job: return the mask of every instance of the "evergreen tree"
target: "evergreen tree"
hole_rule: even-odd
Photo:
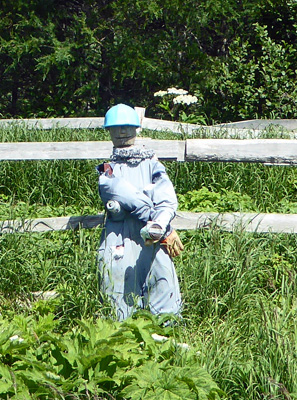
[[[242,118],[265,117],[273,114],[278,117],[296,117],[295,82],[296,36],[297,4],[295,0],[202,0],[198,2],[194,0],[49,0],[11,1],[3,0],[0,12],[0,102],[2,116],[26,117],[103,115],[109,106],[120,101],[128,104],[147,107],[147,115],[154,116],[158,114],[153,93],[173,86],[187,90],[199,97],[199,105],[192,112],[205,114],[209,121],[224,121]]]

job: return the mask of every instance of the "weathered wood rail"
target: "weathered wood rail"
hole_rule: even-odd
[[[111,141],[79,141],[75,142],[32,142],[10,143],[0,143],[0,160],[54,160],[77,159],[94,159],[98,160],[103,159],[108,159],[112,152],[112,145]],[[164,140],[140,139],[139,137],[136,141],[136,145],[145,146],[154,149],[157,155],[162,159],[181,161],[184,161],[185,143],[182,141],[174,140],[166,141],[166,147],[164,147]]]
[[[271,126],[277,126],[291,133],[292,138],[297,136],[297,119],[284,119],[274,120],[270,119],[262,120],[257,119],[230,123],[225,123],[212,126],[208,126],[171,121],[154,119],[145,117],[145,108],[139,107],[135,107],[141,122],[142,128],[145,129],[160,131],[170,131],[179,134],[192,134],[198,130],[202,130],[206,133],[215,135],[223,131],[231,138],[235,136],[243,138],[247,138],[256,137],[264,129]],[[18,126],[22,126],[26,128],[50,129],[57,128],[82,129],[88,129],[103,128],[104,117],[87,117],[73,118],[50,118],[28,119],[4,119],[0,120],[0,127]]]
[[[195,213],[178,211],[176,216],[172,223],[173,227],[177,230],[194,230],[215,227],[225,231],[243,230],[247,232],[270,233],[286,233],[288,234],[297,233],[297,214],[275,214],[253,213]],[[88,216],[56,217],[52,218],[30,219],[19,221],[14,220],[0,221],[0,233],[7,233],[44,232],[83,229],[89,229],[103,226],[104,220],[104,213],[96,215]]]
[[[144,139],[138,138],[136,142],[137,145],[148,147],[155,151],[160,160],[189,161],[251,162],[271,164],[276,164],[297,165],[297,140],[291,139],[248,139],[244,140],[232,139],[203,139],[169,140],[168,141],[160,140]],[[80,142],[32,142],[10,143],[0,143],[0,160],[39,160],[72,159],[108,159],[112,151],[112,142],[96,141],[88,142],[82,141]]]

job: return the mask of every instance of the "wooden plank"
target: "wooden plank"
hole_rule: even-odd
[[[113,146],[111,141],[95,141],[91,142],[83,141],[75,142],[30,142],[8,143],[0,143],[0,160],[45,160],[78,159],[108,159],[112,153]],[[164,160],[172,160],[183,161],[184,157],[185,141],[169,140],[167,141],[153,140],[149,138],[137,138],[135,143],[137,146],[149,148],[154,150],[158,158]]]
[[[97,214],[99,215],[87,216],[59,217],[47,218],[20,220],[14,220],[0,221],[0,233],[13,233],[36,232],[41,232],[58,231],[72,229],[79,229],[77,228],[87,229],[94,228],[103,224],[104,220],[104,214]]]
[[[190,124],[178,122],[165,120],[161,120],[150,118],[146,118],[146,117],[143,119],[142,128],[145,129],[160,131],[170,131],[174,133],[185,134],[191,134],[196,130],[202,127],[201,125],[194,124]]]
[[[244,140],[228,139],[189,139],[185,141],[180,140],[153,140],[149,138],[136,138],[136,145],[142,147],[153,149],[160,160],[177,161],[206,161],[211,162],[215,161],[226,162],[253,162],[270,164],[297,165],[297,141],[284,139],[248,139]],[[0,143],[0,160],[26,160],[83,159],[108,159],[112,152],[112,145],[111,141],[95,141],[91,142],[83,141],[75,142],[31,142],[9,143]]]
[[[112,142],[100,142],[31,142],[9,143],[0,143],[0,160],[46,160],[77,159],[105,159],[109,157],[112,152]]]
[[[57,128],[82,129],[103,128],[104,122],[104,117],[86,117],[76,118],[50,118],[28,119],[0,119],[0,127],[19,126],[30,129],[30,128],[43,129],[47,130]],[[142,128],[154,130],[169,130],[176,133],[190,133],[195,130],[199,129],[200,125],[191,124],[148,118],[144,117],[145,108],[139,107],[135,107],[135,110],[138,114],[142,123]]]
[[[268,119],[258,119],[250,120],[228,123],[224,123],[212,126],[185,123],[165,120],[159,120],[151,118],[144,118],[143,123],[143,128],[160,131],[167,130],[177,133],[182,133],[191,134],[199,129],[200,130],[205,130],[206,133],[213,134],[223,131],[229,132],[230,136],[238,135],[240,133],[249,137],[248,131],[255,132],[257,135],[260,131],[272,126],[283,128],[291,132],[297,130],[297,119],[282,119],[278,120]]]
[[[143,107],[136,107],[134,108],[136,112],[138,115],[140,123],[141,126],[136,130],[138,135],[139,133],[140,135],[140,133],[142,129],[142,127],[143,121],[145,117],[145,113],[146,109]]]
[[[46,130],[56,128],[82,129],[102,128],[104,123],[104,117],[86,117],[76,118],[50,118],[28,119],[4,119],[0,120],[0,127],[4,127],[6,128],[10,126],[21,126],[28,129],[33,128]]]
[[[276,214],[254,213],[199,213],[181,212],[179,211],[172,224],[176,230],[193,230],[213,227],[217,227],[225,231],[229,231],[231,232],[239,229],[248,232],[269,233],[286,233],[290,234],[297,233],[297,214]]]
[[[178,230],[188,230],[207,229],[211,227],[216,227],[226,231],[242,230],[248,232],[269,233],[285,233],[290,234],[297,233],[297,214],[275,214],[253,213],[228,213],[224,214],[216,213],[199,213],[183,212],[179,211],[172,223],[173,227]],[[90,216],[58,217],[19,221],[4,221],[0,222],[0,232],[3,233],[43,232],[82,228],[87,229],[98,227],[102,227],[104,220],[104,213],[96,215]]]
[[[272,125],[279,126],[287,130],[290,137],[297,138],[297,119],[277,120],[252,120],[221,124],[212,126],[208,126],[196,124],[191,124],[173,121],[161,120],[144,117],[145,108],[135,106],[135,110],[139,115],[142,122],[142,126],[138,131],[139,133],[143,127],[150,130],[165,131],[170,131],[174,133],[185,135],[191,135],[199,130],[199,133],[207,137],[250,138],[257,138],[262,130]],[[56,128],[81,129],[88,129],[103,128],[104,121],[104,117],[81,117],[79,118],[73,117],[71,118],[50,118],[28,119],[0,119],[0,127],[21,126],[27,129],[33,128],[46,130]]]
[[[47,130],[56,128],[79,129],[88,129],[103,128],[104,122],[104,117],[85,117],[77,118],[74,117],[70,118],[50,118],[28,119],[0,119],[0,127],[7,128],[11,126],[15,126],[24,127],[24,129],[42,129]],[[231,137],[246,137],[247,132],[244,130],[229,128],[219,126],[211,127],[193,124],[147,118],[144,116],[145,108],[135,107],[135,110],[138,114],[142,122],[142,127],[138,129],[138,133],[144,128],[151,130],[164,131],[170,131],[174,133],[191,135],[192,134],[199,129],[204,131],[206,135],[215,136],[223,132]]]
[[[297,140],[277,139],[248,139],[244,140],[228,139],[188,139],[186,142],[186,161],[208,161],[212,162],[216,161],[227,162],[254,162],[272,164],[280,164],[297,165]]]
[[[251,138],[257,138],[262,130],[251,127],[248,129],[235,126],[227,126],[224,124],[220,125],[210,126],[195,124],[184,123],[172,121],[152,119],[153,118],[144,118],[143,122],[142,127],[150,130],[161,131],[168,131],[184,136],[184,135],[189,136],[193,135],[198,132],[201,137],[238,138],[244,139]]]
[[[236,122],[224,123],[214,126],[217,127],[226,128],[245,129],[262,130],[272,126],[283,128],[289,131],[297,130],[297,119],[255,119],[251,120],[240,121]]]
[[[251,132],[253,137],[257,137],[260,131],[272,125],[286,129],[288,132],[297,134],[297,119],[258,119],[234,122],[226,123],[210,126],[195,124],[190,124],[183,122],[161,120],[145,117],[145,108],[141,107],[135,107],[135,110],[138,114],[142,123],[142,128],[160,131],[169,131],[180,134],[185,134],[192,135],[196,130],[201,130],[207,134],[215,137],[222,133],[230,138],[234,137],[251,138]],[[104,121],[104,117],[72,117],[70,118],[65,118],[9,119],[0,119],[0,127],[21,126],[28,129],[34,128],[39,129],[67,128],[72,129],[86,129],[103,128]]]
[[[151,139],[146,144],[145,139],[141,139],[143,140],[135,143],[145,143],[146,147],[154,150],[158,159],[162,160],[173,161],[185,161],[185,141],[179,140],[155,140]]]
[[[157,157],[161,160],[188,161],[206,161],[211,162],[215,161],[226,162],[254,162],[272,164],[296,165],[297,161],[297,140],[275,139],[253,139],[247,140],[225,139],[189,139],[185,141],[171,140],[166,141],[162,140],[153,140],[149,138],[137,138],[136,145],[152,149],[156,152]],[[108,159],[112,152],[112,142],[96,141],[93,142],[42,142],[0,143],[0,160],[42,160],[65,159]]]

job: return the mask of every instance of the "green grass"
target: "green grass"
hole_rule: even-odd
[[[0,127],[0,142],[50,142],[55,141],[59,142],[66,141],[88,141],[109,140],[109,136],[107,131],[102,129],[77,129],[61,128],[57,127],[52,129],[45,130],[36,128],[26,128],[26,125],[16,124],[18,125],[12,125],[6,128]]]
[[[23,309],[29,311],[27,306],[32,301],[34,292],[56,290],[63,296],[58,300],[55,308],[62,324],[70,325],[76,318],[93,315],[102,308],[98,294],[97,279],[97,251],[100,235],[100,230],[93,229],[92,231],[81,231],[53,232],[45,234],[7,234],[0,236],[1,262],[1,274],[0,281],[1,295],[3,296],[2,313],[10,314],[12,308],[18,311]],[[9,299],[8,303],[3,299]]]
[[[296,351],[296,333],[295,320],[297,311],[296,292],[296,236],[276,235],[253,235],[241,232],[225,233],[215,230],[185,234],[186,249],[178,266],[184,292],[185,306],[184,314],[191,327],[189,338],[200,347],[202,360],[222,389],[228,393],[232,399],[285,399],[284,393],[296,393],[297,388],[296,377],[297,368]]]
[[[82,210],[86,206],[96,209],[102,207],[98,195],[98,175],[95,169],[98,162],[86,160],[84,161],[66,160],[64,161],[30,161],[8,162],[2,162],[0,174],[0,199],[9,199],[8,203],[12,205],[21,202],[37,206],[68,207],[72,206]]]
[[[242,232],[224,233],[215,229],[195,232],[180,232],[186,249],[175,262],[180,281],[184,305],[182,326],[176,328],[181,341],[189,343],[199,356],[199,361],[212,376],[221,389],[225,391],[230,399],[281,399],[285,390],[292,394],[297,390],[295,378],[297,370],[296,347],[296,329],[295,322],[297,309],[296,294],[296,235],[255,235]],[[1,236],[1,282],[2,314],[9,318],[16,312],[35,315],[40,306],[43,313],[45,306],[34,303],[32,293],[41,290],[57,290],[61,296],[46,305],[58,317],[61,331],[76,323],[75,319],[101,317],[108,314],[108,307],[101,304],[97,286],[96,265],[96,250],[98,246],[100,230],[82,230],[74,232],[60,232],[41,234],[5,235]]]
[[[186,250],[175,261],[184,303],[182,323],[175,328],[179,340],[189,343],[197,357],[197,362],[207,370],[230,400],[285,400],[297,398],[296,316],[297,306],[296,274],[297,268],[297,235],[250,234],[239,230],[230,234],[211,227],[207,230],[180,232]],[[26,234],[3,234],[0,238],[0,304],[2,317],[10,321],[17,314],[34,318],[52,311],[57,319],[57,331],[64,332],[78,324],[76,320],[106,318],[110,311],[108,304],[102,303],[97,284],[97,251],[101,229],[73,231]],[[49,216],[93,214],[103,209],[97,191],[96,161],[28,161],[24,162],[2,162],[0,174],[0,210],[2,219]],[[297,175],[293,167],[230,163],[168,163],[166,167],[179,195],[184,196],[190,191],[200,205],[212,203],[214,207],[243,207],[243,198],[252,210],[263,212],[296,212]],[[83,131],[57,130],[46,137],[51,140],[94,140],[95,131]],[[9,133],[2,132],[2,140],[41,140],[40,136],[48,132],[29,132],[18,129]],[[33,292],[56,290],[60,296],[47,302],[35,301]]]
[[[8,214],[12,213],[17,217],[23,217],[24,203],[28,205],[28,215],[36,216],[39,211],[41,216],[51,216],[46,211],[42,211],[42,206],[51,206],[54,215],[60,215],[64,208],[67,213],[73,208],[75,213],[84,214],[88,211],[92,213],[102,210],[102,205],[98,195],[98,177],[95,166],[99,163],[95,160],[66,160],[62,161],[2,161],[0,175],[0,206],[2,219],[6,219]],[[211,163],[166,163],[168,173],[174,184],[178,194],[184,195],[190,190],[199,190],[204,187],[209,191],[226,197],[226,193],[234,192],[237,198],[233,200],[238,203],[237,209],[240,210],[240,203],[244,203],[245,195],[250,198],[250,206],[244,211],[297,213],[297,170],[288,166],[267,166],[251,164]],[[232,200],[229,195],[228,201],[229,205]],[[54,208],[59,209],[57,213]]]
[[[221,193],[225,190],[249,196],[253,202],[252,210],[260,212],[291,212],[296,212],[297,208],[296,198],[297,190],[297,171],[294,167],[286,166],[267,166],[259,164],[237,163],[216,163],[196,162],[194,163],[166,163],[169,174],[175,186],[177,193],[184,194],[191,190],[198,190],[204,187],[213,192],[217,193]]]

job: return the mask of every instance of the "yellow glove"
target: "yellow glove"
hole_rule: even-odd
[[[175,257],[179,255],[184,249],[184,247],[176,231],[174,229],[169,235],[168,237],[161,241],[161,245],[164,245],[168,253],[171,257]]]

